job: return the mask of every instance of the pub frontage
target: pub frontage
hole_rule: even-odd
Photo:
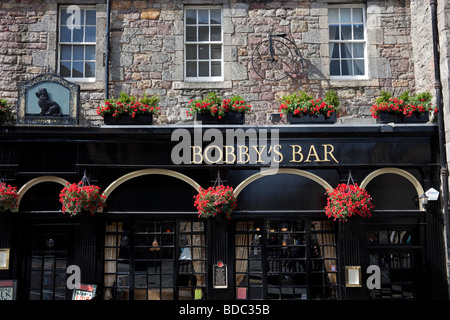
[[[0,247],[8,250],[7,266],[0,271],[0,279],[17,281],[17,300],[71,300],[73,291],[67,286],[73,269],[78,269],[81,283],[97,286],[96,300],[297,300],[447,299],[444,223],[439,201],[424,197],[428,190],[439,190],[439,153],[437,124],[316,125],[177,125],[74,127],[5,126],[0,129],[0,168],[3,180],[18,188],[18,208],[0,215]],[[371,195],[374,207],[370,217],[352,216],[346,222],[336,221],[325,214],[327,191],[351,180]],[[101,188],[106,206],[98,213],[71,216],[61,211],[60,192],[66,185],[84,180]],[[230,216],[200,217],[193,203],[200,189],[213,186],[219,182],[233,188],[237,205]]]

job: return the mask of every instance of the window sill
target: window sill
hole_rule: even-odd
[[[182,81],[175,81],[173,84],[173,88],[176,89],[228,89],[232,88],[232,82],[230,81],[210,81],[206,82]]]
[[[363,78],[359,79],[351,78],[346,79],[344,78],[330,78],[329,82],[330,86],[334,86],[338,87],[343,86],[350,87],[371,86],[377,86],[380,84],[379,83],[378,79]]]

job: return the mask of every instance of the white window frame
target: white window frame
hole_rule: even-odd
[[[62,10],[67,10],[69,7],[69,5],[64,5],[59,8],[58,13],[58,33],[57,31],[58,39],[58,47],[57,66],[58,74],[60,74],[61,59],[62,49],[61,49],[63,45],[78,46],[95,46],[94,60],[83,60],[83,62],[89,61],[95,63],[95,69],[94,74],[96,74],[98,66],[97,55],[98,44],[97,34],[98,28],[97,24],[98,18],[98,11],[96,5],[90,6],[77,6],[82,10],[94,10],[96,13],[96,37],[95,42],[86,42],[84,38],[82,42],[61,42],[61,28]],[[97,77],[93,77],[64,77],[66,80],[74,82],[95,82]],[[86,36],[85,31],[82,35]],[[71,62],[73,63],[73,54]],[[84,23],[86,22],[84,18]]]
[[[224,23],[223,6],[188,6],[184,8],[184,28],[183,32],[184,42],[184,60],[183,64],[184,70],[184,82],[217,82],[224,81]],[[187,41],[186,36],[186,30],[187,26],[186,19],[187,16],[186,11],[189,10],[220,10],[221,14],[221,41]],[[197,77],[187,77],[187,68],[186,64],[188,60],[186,56],[187,52],[186,45],[198,45],[200,44],[210,45],[213,44],[221,44],[221,55],[220,62],[221,72],[221,76],[198,76],[199,69],[197,68]],[[218,59],[211,59],[211,55],[208,60],[210,64],[212,60],[213,61],[218,61]],[[200,60],[197,53],[197,65]],[[211,64],[209,69],[211,74]],[[198,22],[195,26],[199,26]],[[212,24],[208,24],[209,27]],[[194,26],[193,24],[188,26]]]
[[[331,75],[331,69],[330,67],[332,58],[330,53],[329,58],[328,70],[330,74],[330,80],[365,80],[369,79],[368,49],[367,21],[367,11],[365,5],[353,4],[348,4],[344,5],[329,5],[328,9],[360,8],[362,9],[364,36],[364,40],[333,40],[329,38],[329,31],[328,34],[328,43],[335,43],[339,44],[344,43],[364,43],[364,67],[365,75]],[[328,30],[330,24],[328,21]],[[339,61],[343,60],[339,57]],[[340,45],[339,46],[339,50],[341,50]],[[340,22],[340,16],[339,18],[339,24]],[[331,52],[329,48],[328,52]],[[330,16],[327,14],[328,18]]]

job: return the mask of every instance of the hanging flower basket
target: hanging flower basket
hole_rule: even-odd
[[[83,178],[78,184],[72,183],[73,184],[67,183],[67,186],[62,189],[60,193],[60,201],[62,204],[62,210],[64,214],[68,213],[72,216],[84,213],[89,213],[92,215],[105,207],[105,196],[101,194],[101,189],[97,186],[90,184],[85,171]]]
[[[15,209],[17,206],[17,202],[18,198],[17,189],[16,187],[13,187],[2,182],[1,184],[0,182],[0,212],[3,212]]]
[[[230,219],[232,211],[236,208],[237,202],[233,192],[233,188],[228,186],[220,185],[218,186],[210,187],[206,189],[200,188],[198,194],[194,197],[195,199],[194,205],[198,211],[198,217],[201,218],[215,217],[217,215],[221,213],[225,213],[227,219]]]
[[[361,188],[355,183],[353,184],[339,184],[334,190],[327,190],[327,205],[325,209],[325,212],[328,218],[334,218],[334,220],[344,222],[354,215],[358,215],[364,217],[370,217],[371,213],[370,210],[374,208],[371,197],[367,192],[367,191]]]

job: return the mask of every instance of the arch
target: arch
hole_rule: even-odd
[[[370,181],[379,176],[385,174],[396,174],[401,176],[407,179],[414,187],[417,193],[418,198],[419,197],[424,194],[424,190],[419,181],[410,173],[402,169],[400,169],[391,167],[389,168],[384,168],[376,170],[371,173],[361,182],[360,187],[364,189],[365,189]],[[419,206],[420,210],[424,211],[425,209],[421,206]]]
[[[316,175],[309,172],[297,169],[282,168],[277,170],[274,174],[288,174],[301,176],[312,180],[316,182],[320,185],[326,190],[329,189],[334,189],[331,185],[323,179]],[[238,196],[241,191],[251,183],[268,175],[266,172],[259,172],[249,177],[243,181],[235,188],[234,193],[236,197]]]
[[[31,188],[36,185],[45,182],[53,182],[61,184],[64,188],[67,185],[68,181],[62,178],[55,176],[40,176],[42,177],[35,178],[31,180],[26,183],[19,189],[18,194],[18,204],[15,210],[17,212],[24,194]]]
[[[107,199],[112,192],[119,186],[125,182],[134,178],[140,177],[140,176],[156,174],[157,175],[164,175],[173,177],[183,181],[190,185],[197,191],[199,190],[200,186],[196,181],[182,174],[175,171],[164,169],[143,169],[141,170],[135,171],[127,174],[119,178],[113,182],[104,190],[103,194]]]

